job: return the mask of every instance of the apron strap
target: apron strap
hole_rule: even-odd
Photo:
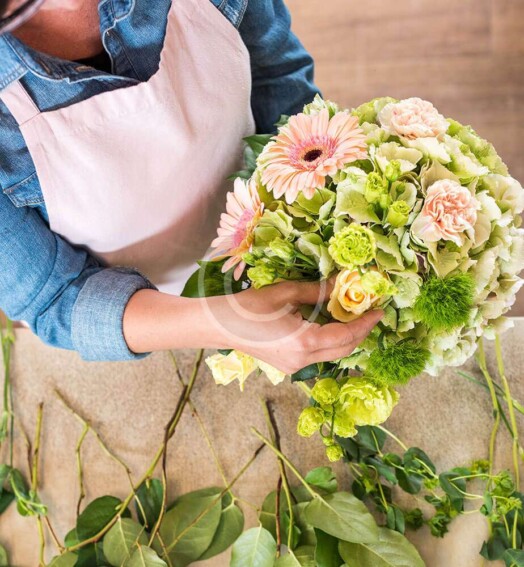
[[[19,125],[22,125],[41,113],[39,109],[19,80],[18,80],[11,83],[7,88],[0,92],[0,98],[14,117]]]

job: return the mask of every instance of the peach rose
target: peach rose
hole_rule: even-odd
[[[343,322],[349,322],[356,319],[375,305],[379,301],[380,297],[366,291],[363,287],[359,271],[343,270],[337,276],[334,289],[331,294],[327,309],[336,320]]]
[[[411,229],[414,236],[425,242],[436,242],[440,240],[449,240],[461,246],[464,240],[463,233],[467,230],[473,229],[477,219],[477,211],[480,207],[480,204],[467,188],[462,186],[458,182],[448,179],[443,179],[435,182],[428,188],[426,198],[422,210],[414,222]]]
[[[445,118],[438,111],[431,102],[423,100],[414,96],[396,103],[389,103],[378,113],[378,119],[383,129],[391,134],[401,136],[410,139],[433,137],[439,137],[447,131],[449,125]]]

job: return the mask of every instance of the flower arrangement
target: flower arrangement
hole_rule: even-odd
[[[234,282],[258,288],[285,280],[335,280],[334,288],[319,320],[349,322],[378,306],[386,312],[383,319],[367,339],[347,358],[307,368],[293,376],[293,380],[316,379],[311,391],[313,403],[299,418],[298,432],[306,437],[320,431],[331,461],[343,456],[338,440],[356,435],[356,426],[377,425],[387,419],[399,398],[395,388],[425,371],[434,376],[446,365],[460,366],[474,353],[480,336],[492,338],[511,324],[504,317],[523,281],[517,276],[524,265],[524,243],[520,214],[524,209],[524,192],[490,144],[478,136],[471,127],[443,117],[430,102],[415,98],[400,100],[379,97],[349,112],[317,96],[300,114],[280,120],[277,135],[248,137],[247,170],[238,175],[215,241],[215,260],[221,261],[222,276],[214,269],[213,278],[226,278],[231,270]],[[217,354],[208,361],[215,376],[223,383],[224,369],[239,361],[238,352]],[[251,360],[245,373],[237,376],[241,383],[259,364]],[[275,384],[283,378],[272,373]]]

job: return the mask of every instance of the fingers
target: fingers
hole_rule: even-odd
[[[276,285],[284,295],[286,299],[292,303],[308,305],[314,305],[323,303],[329,300],[330,295],[334,288],[335,279],[331,278],[320,282],[284,282]]]

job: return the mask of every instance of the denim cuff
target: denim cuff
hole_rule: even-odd
[[[151,353],[136,354],[129,349],[124,337],[123,328],[123,317],[125,308],[132,295],[140,289],[157,289],[149,280],[133,268],[114,267],[104,269],[90,276],[82,288],[73,308],[71,325],[72,339],[75,349],[85,361],[121,361],[142,359]]]

